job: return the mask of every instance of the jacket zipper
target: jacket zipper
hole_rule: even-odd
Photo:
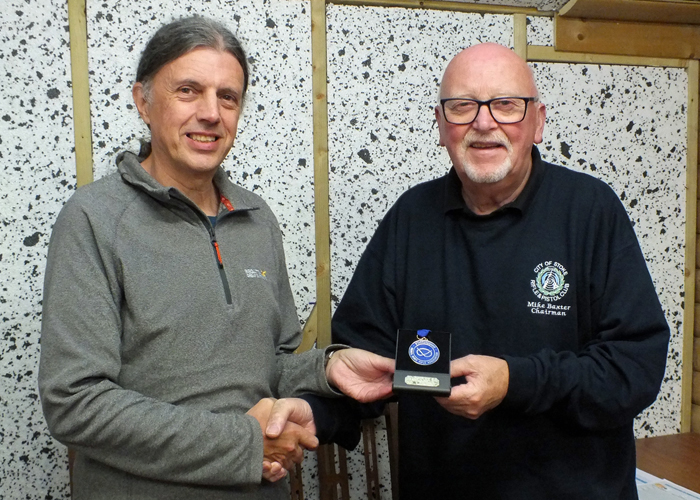
[[[200,209],[191,203],[187,198],[183,196],[176,190],[170,190],[173,196],[192,208],[197,216],[203,223],[209,234],[211,243],[222,284],[223,285],[225,298],[228,305],[232,305],[232,296],[218,243],[216,237],[214,228],[206,215],[203,214]],[[231,205],[229,213],[232,213],[233,207]]]
[[[219,247],[215,234],[214,228],[211,225],[207,219],[206,223],[214,253],[221,280],[223,285],[226,301],[228,305],[232,305],[232,298],[230,289]]]

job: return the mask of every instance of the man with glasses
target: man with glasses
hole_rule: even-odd
[[[332,321],[334,340],[391,357],[405,354],[396,352],[397,329],[450,331],[452,394],[445,398],[399,393],[399,495],[402,500],[451,499],[636,499],[633,419],[656,398],[664,374],[669,330],[628,216],[614,192],[598,179],[544,162],[534,144],[541,143],[546,116],[529,66],[509,49],[496,44],[483,44],[463,50],[447,65],[435,111],[442,146],[448,151],[453,167],[444,177],[418,185],[404,193],[386,215],[364,253]],[[340,415],[350,421],[351,412]]]

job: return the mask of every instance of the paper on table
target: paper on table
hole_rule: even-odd
[[[700,500],[700,495],[667,480],[659,478],[643,471],[636,469],[636,482],[640,500]]]

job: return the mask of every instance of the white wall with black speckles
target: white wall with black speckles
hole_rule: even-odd
[[[553,17],[537,16],[532,17],[527,17],[527,43],[530,45],[549,46],[553,46]]]
[[[56,215],[75,187],[67,11],[64,0],[6,0],[0,8],[0,64],[4,78],[0,84],[0,387],[0,499],[68,499],[65,449],[48,437],[36,390],[42,281],[46,246]],[[138,55],[147,39],[162,23],[180,15],[201,14],[221,20],[239,34],[251,58],[251,85],[236,144],[225,164],[233,180],[265,197],[282,223],[290,273],[301,318],[305,318],[315,294],[310,13],[307,0],[213,0],[203,3],[146,0],[136,3],[87,1],[92,122],[96,179],[112,172],[117,151],[138,148],[138,138],[147,136],[130,98]],[[512,16],[403,9],[327,5],[329,129],[333,298],[339,300],[363,249],[385,211],[407,187],[445,173],[450,161],[440,146],[432,110],[441,74],[450,57],[462,48],[483,40],[512,45]],[[630,213],[673,331],[667,375],[657,402],[636,421],[639,436],[677,432],[679,425],[684,246],[687,76],[681,69],[532,63],[549,116],[541,151],[548,160],[601,177],[615,189]],[[552,18],[528,16],[528,43],[552,46]],[[348,456],[352,498],[365,498],[363,460],[358,450]],[[381,499],[391,498],[385,434],[382,425],[378,433]],[[304,474],[307,499],[318,498],[314,454],[309,455]],[[513,5],[558,9],[562,0],[513,1]]]
[[[63,0],[5,0],[0,8],[0,172],[0,497],[7,500],[24,499],[67,498],[66,484],[68,477],[65,449],[49,436],[40,406],[36,381],[39,353],[41,297],[47,245],[54,220],[66,199],[72,194],[75,184],[70,63],[68,44],[67,3]]]

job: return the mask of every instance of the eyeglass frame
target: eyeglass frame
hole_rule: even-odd
[[[538,101],[539,97],[503,96],[484,101],[468,98],[446,98],[440,99],[440,103],[444,117],[446,122],[455,125],[468,125],[475,122],[481,110],[482,106],[486,106],[491,116],[495,122],[503,125],[507,125],[519,123],[525,119],[527,112],[529,103]],[[491,103],[503,99],[519,99],[525,101],[525,109],[522,117],[520,120],[513,122],[509,122],[503,123],[496,119],[491,109]],[[445,107],[445,103],[449,101],[457,101],[455,100],[466,101],[471,101],[478,104],[478,110],[472,121],[464,123],[455,123],[448,120],[446,114]]]

